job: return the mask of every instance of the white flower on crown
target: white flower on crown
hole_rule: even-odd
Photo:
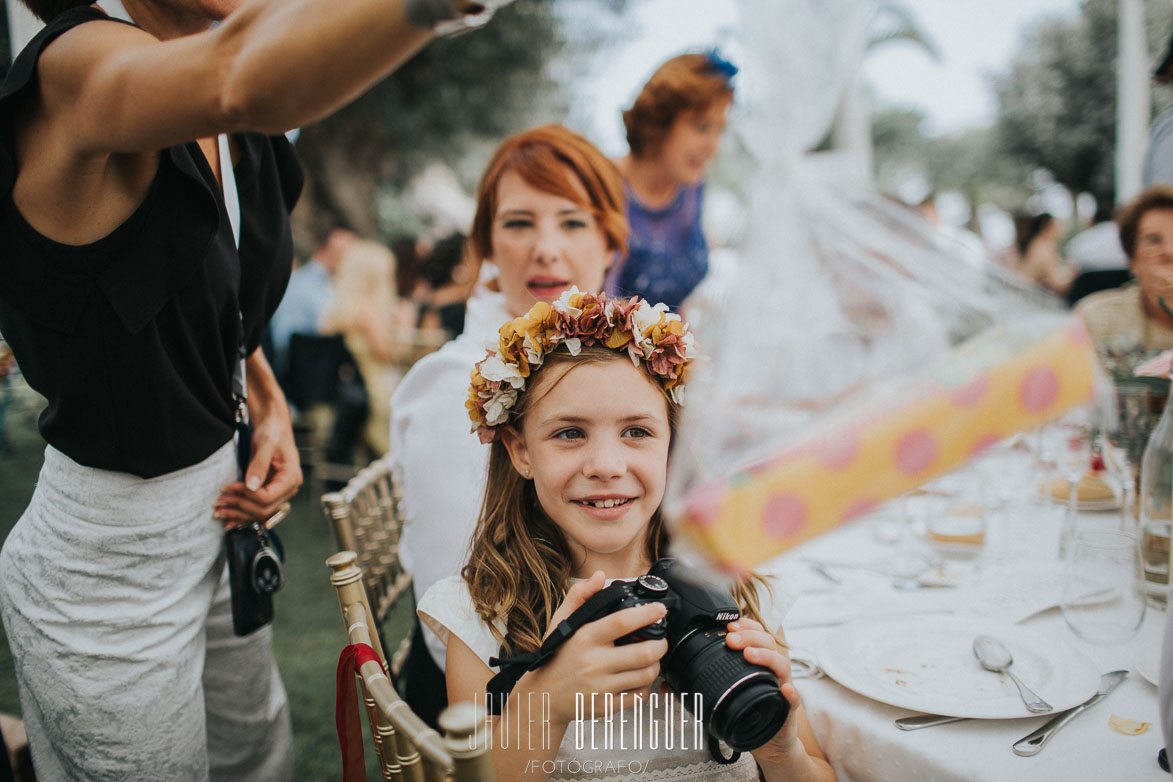
[[[582,315],[582,308],[577,308],[570,305],[570,297],[582,293],[576,286],[572,285],[571,289],[564,291],[557,300],[552,303],[552,308],[557,312],[568,315],[576,319]]]
[[[485,421],[487,425],[494,426],[506,422],[508,418],[508,411],[514,406],[519,394],[517,388],[509,388],[501,387],[485,405]]]
[[[489,381],[507,383],[514,389],[519,389],[524,386],[525,380],[520,373],[520,369],[516,364],[506,363],[497,355],[492,355],[484,360],[479,368],[482,376]]]
[[[639,352],[639,358],[646,359],[652,355],[654,345],[650,339],[645,336],[650,329],[661,322],[665,315],[669,314],[667,305],[660,303],[651,306],[645,299],[632,314],[632,320],[635,331],[633,338],[633,345]],[[633,352],[633,362],[636,357]]]

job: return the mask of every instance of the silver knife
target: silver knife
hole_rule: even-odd
[[[1013,753],[1022,756],[1032,756],[1038,753],[1046,742],[1061,728],[1077,716],[1100,701],[1115,689],[1128,675],[1128,670],[1118,670],[1102,675],[1098,691],[1084,703],[1063,712],[1049,720],[1038,729],[1024,737],[1012,745]]]

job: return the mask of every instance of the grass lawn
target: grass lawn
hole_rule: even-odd
[[[317,498],[308,496],[308,482],[295,500],[292,514],[278,527],[286,552],[286,584],[276,598],[274,631],[276,654],[291,704],[295,745],[295,780],[339,779],[341,764],[334,723],[334,670],[345,639],[335,594],[324,561],[336,549]],[[5,538],[26,506],[42,462],[44,445],[35,428],[36,401],[27,392],[17,395],[6,426],[12,449],[7,455],[0,455],[0,539]],[[10,651],[0,628],[0,711],[16,715],[20,710]],[[400,638],[408,626],[409,612],[403,611],[386,628],[388,638]],[[371,748],[366,751],[370,779],[378,778]]]

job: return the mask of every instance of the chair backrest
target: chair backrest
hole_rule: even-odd
[[[381,627],[395,605],[404,598],[411,599],[411,579],[399,561],[399,545],[403,522],[397,490],[392,480],[390,460],[385,456],[364,467],[341,491],[322,494],[321,502],[339,550],[355,552],[362,575],[364,588],[372,603],[371,618],[377,630]],[[410,637],[405,637],[390,654],[391,672],[397,677],[408,652]]]
[[[456,782],[493,782],[495,776],[492,769],[484,708],[470,702],[452,705],[441,713],[439,721],[444,731],[443,736],[419,718],[397,693],[388,676],[387,662],[378,637],[371,625],[372,612],[363,585],[363,574],[354,551],[342,551],[326,560],[331,572],[331,581],[337,592],[348,644],[366,644],[374,649],[379,659],[364,662],[357,673],[356,679],[371,726],[371,733],[385,780],[452,780]]]

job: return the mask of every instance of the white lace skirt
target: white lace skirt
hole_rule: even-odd
[[[272,657],[269,627],[242,639],[233,636],[220,523],[211,517],[220,488],[236,478],[235,448],[230,442],[199,464],[152,479],[82,466],[50,446],[32,500],[0,550],[0,612],[14,657],[22,705],[38,780],[123,780],[290,779],[290,730],[285,694]]]

